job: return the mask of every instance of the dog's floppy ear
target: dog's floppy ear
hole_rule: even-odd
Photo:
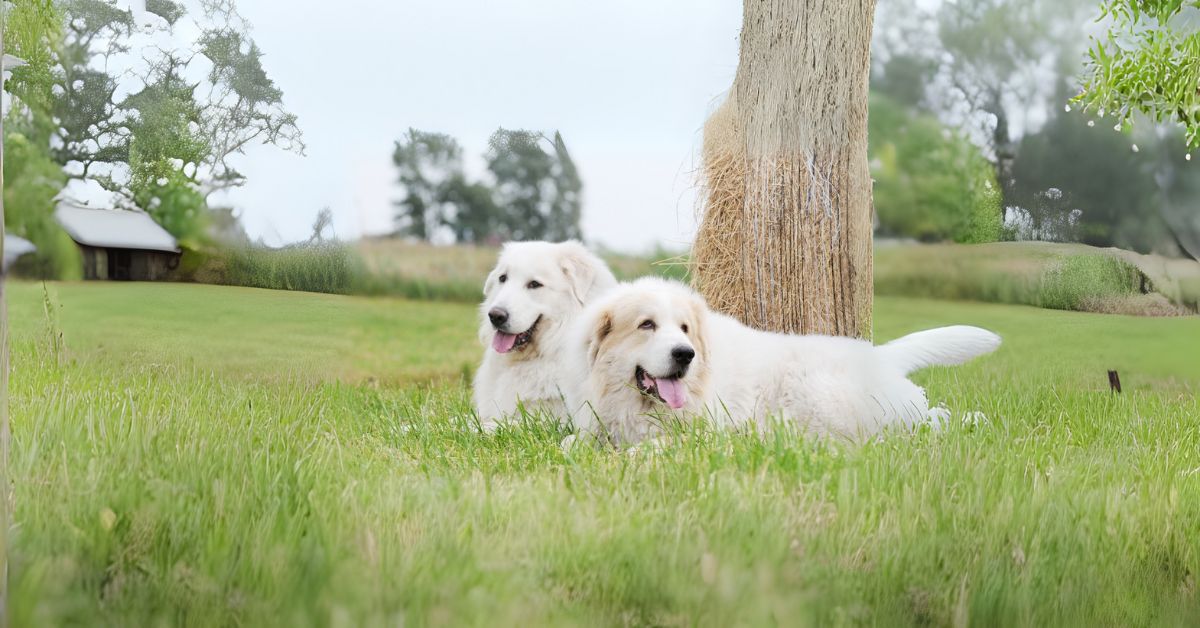
[[[611,311],[605,310],[597,317],[588,336],[588,347],[589,363],[594,365],[598,357],[600,349],[604,340],[610,335],[613,329],[613,317]]]
[[[580,305],[584,305],[600,292],[614,284],[615,280],[605,264],[577,241],[569,241],[564,243],[566,250],[561,259],[561,269],[568,282],[572,294]]]
[[[500,273],[498,265],[489,273],[485,280],[483,287],[483,293],[485,297],[489,295],[498,283],[498,277]]]
[[[501,274],[501,269],[505,264],[505,255],[510,249],[512,242],[507,242],[501,247],[497,258],[496,263],[485,279],[483,286],[483,291],[485,298],[494,290],[498,284],[498,279]]]

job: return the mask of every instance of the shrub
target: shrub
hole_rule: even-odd
[[[874,202],[881,234],[929,242],[950,240],[962,243],[992,242],[1002,239],[1001,193],[992,168],[979,151],[967,138],[945,127],[934,118],[917,114],[881,95],[873,94],[871,98],[870,135],[870,166],[874,184]]]
[[[29,239],[37,248],[36,252],[21,259],[14,269],[14,273],[26,276],[47,279],[79,279],[82,273],[82,261],[78,248],[54,218],[55,197],[62,188],[66,178],[61,169],[48,155],[44,149],[35,145],[22,133],[10,130],[6,135],[4,162],[4,190],[5,224],[9,233]]]
[[[1141,274],[1137,269],[1122,260],[1105,255],[1079,255],[1065,257],[1042,275],[1038,284],[1036,305],[1049,309],[1080,310],[1086,300],[1102,300],[1138,294]]]
[[[186,281],[273,289],[342,294],[350,293],[359,264],[351,249],[341,244],[318,244],[274,249],[258,246],[185,252],[177,278]]]

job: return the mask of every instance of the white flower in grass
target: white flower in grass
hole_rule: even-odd
[[[1087,126],[1089,127],[1093,127],[1095,126],[1095,122],[1094,120],[1090,120],[1087,122]]]
[[[1139,149],[1138,145],[1134,144],[1132,146],[1132,151],[1136,153],[1139,152],[1140,149]]]

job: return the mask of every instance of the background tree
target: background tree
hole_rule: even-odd
[[[508,130],[501,128],[492,135],[485,158],[488,169],[494,178],[494,195],[501,212],[499,226],[505,239],[520,240],[544,239],[557,241],[582,237],[579,225],[582,203],[582,182],[560,134],[556,133],[552,140],[541,133],[525,130]]]
[[[914,238],[924,242],[951,241],[969,243],[996,241],[1001,238],[1000,191],[991,165],[977,148],[961,133],[947,128],[935,118],[881,94],[871,94],[869,126],[871,175],[874,180],[874,205],[879,225],[877,231],[885,236]]]
[[[890,95],[906,92],[898,101],[912,101],[914,91],[922,92],[919,104],[966,132],[978,143],[994,167],[1003,198],[999,211],[1004,212],[1014,204],[1013,169],[1022,133],[1028,132],[1039,112],[1062,106],[1056,99],[1064,82],[1071,79],[1070,69],[1086,45],[1082,27],[1093,7],[1089,0],[1042,2],[1035,0],[962,0],[931,5],[908,0],[893,0],[881,6],[881,35],[877,40],[881,53],[877,68],[884,76],[876,84]]]
[[[297,123],[297,117],[284,108],[283,94],[266,73],[261,63],[262,51],[248,35],[248,27],[230,2],[225,10],[209,10],[223,21],[204,31],[197,42],[198,52],[212,63],[208,78],[208,92],[200,101],[198,120],[199,132],[209,145],[209,150],[201,164],[210,174],[203,183],[203,191],[206,198],[215,192],[244,184],[246,178],[234,168],[230,159],[244,152],[245,147],[254,143],[273,145],[288,151],[303,153],[305,147]]]
[[[1112,115],[1118,123],[1128,124],[1138,112],[1157,122],[1172,121],[1182,125],[1186,142],[1192,148],[1200,147],[1200,62],[1200,0],[1104,0],[1101,4],[1101,16],[1111,20],[1105,36],[1093,38],[1084,66],[1083,89],[1076,99],[1087,111]]]
[[[81,262],[76,246],[53,218],[56,198],[68,179],[52,156],[51,139],[55,132],[54,97],[56,55],[61,50],[62,15],[50,0],[30,0],[16,4],[5,12],[5,36],[6,50],[26,61],[27,65],[15,68],[5,87],[12,97],[4,122],[4,220],[8,232],[29,239],[38,249],[25,264],[32,266],[33,273],[45,277],[75,278],[81,273]]]
[[[392,159],[398,173],[397,180],[403,190],[404,197],[396,203],[397,210],[396,219],[398,233],[429,242],[436,228],[446,220],[442,207],[448,196],[447,186],[453,181],[463,179],[462,150],[456,139],[444,134],[425,132],[410,128],[404,138],[395,143]]]
[[[1147,155],[1142,167],[1154,181],[1156,191],[1154,201],[1167,235],[1175,246],[1178,254],[1200,261],[1200,211],[1197,207],[1197,200],[1200,196],[1200,169],[1191,158],[1184,134],[1178,125],[1170,123],[1140,124],[1134,131],[1135,141],[1148,149],[1142,152]]]
[[[150,214],[157,222],[179,239],[185,247],[197,248],[206,235],[206,203],[196,176],[199,166],[211,152],[208,138],[200,127],[201,112],[194,96],[195,86],[188,83],[178,73],[182,69],[173,58],[167,57],[156,70],[151,82],[138,92],[125,99],[120,105],[133,114],[123,125],[129,131],[126,157],[129,178],[125,186],[131,203]]]
[[[880,5],[872,89],[914,117],[928,111],[949,128],[971,140],[993,164],[1009,215],[1003,237],[1064,240],[1178,255],[1188,241],[1200,241],[1200,231],[1192,227],[1194,211],[1184,195],[1196,170],[1188,167],[1186,149],[1179,143],[1171,160],[1161,159],[1158,147],[1171,133],[1152,124],[1132,138],[1122,134],[1131,125],[1099,116],[1099,110],[1064,106],[1080,90],[1077,74],[1099,6],[1091,1],[1071,0],[1060,3],[1032,3],[1028,0],[962,0],[952,3],[920,3],[909,0],[889,0]],[[880,169],[887,161],[873,146],[872,160],[881,233],[922,237],[912,231],[918,223],[890,210],[895,200],[892,187],[898,182],[908,185],[915,206],[939,207],[938,187],[922,187],[932,179],[917,153],[895,163],[895,173]],[[888,114],[872,110],[872,142],[881,149],[897,131],[885,127]]]
[[[118,56],[129,53],[128,43],[135,30],[132,13],[99,0],[63,0],[57,4],[64,13],[65,32],[56,74],[55,89],[60,92],[54,100],[54,116],[61,139],[54,151],[56,160],[63,165],[73,164],[72,177],[95,178],[107,189],[116,192],[121,187],[103,172],[93,173],[93,166],[113,166],[127,163],[130,130],[122,126],[128,115],[115,100],[119,81],[105,70]]]
[[[580,223],[582,215],[582,194],[583,184],[577,168],[571,157],[560,132],[556,131],[553,138],[553,152],[555,160],[552,176],[552,181],[555,194],[550,207],[547,234],[548,239],[558,241],[583,238]]]
[[[135,54],[129,44],[140,32],[130,12],[100,0],[66,0],[60,4],[64,13],[65,35],[55,77],[54,115],[58,138],[53,153],[71,176],[93,180],[115,195],[118,206],[144,209],[188,246],[198,244],[206,232],[208,200],[213,193],[244,184],[244,177],[232,166],[232,158],[255,141],[302,153],[304,148],[295,116],[283,108],[282,94],[261,66],[261,53],[232,1],[205,0],[194,25],[199,34],[181,48],[144,47]],[[151,34],[160,34],[178,42],[180,22],[188,13],[182,4],[167,0],[151,0],[145,6],[160,19],[150,25]],[[135,67],[118,77],[105,71],[116,58]],[[202,61],[209,67],[205,80],[188,79]],[[121,91],[134,91],[129,96],[119,97]]]
[[[311,234],[307,242],[310,245],[320,245],[327,242],[326,231],[332,232],[333,228],[333,217],[332,210],[328,207],[323,207],[317,214],[311,227]]]
[[[745,0],[739,63],[733,86],[725,101],[705,124],[703,153],[705,190],[703,215],[693,252],[693,282],[714,307],[760,329],[870,337],[872,298],[871,184],[867,161],[868,74],[875,1],[803,3],[785,0]]]
[[[1181,188],[1195,190],[1195,183],[1181,179],[1180,174],[1188,169],[1180,160],[1191,161],[1190,150],[1200,147],[1200,64],[1200,3],[1193,0],[1106,0],[1101,3],[1101,15],[1110,19],[1108,32],[1098,38],[1093,38],[1084,67],[1082,91],[1075,99],[1085,111],[1103,117],[1109,114],[1120,127],[1129,128],[1139,114],[1155,125],[1176,124],[1187,147],[1171,146],[1178,155],[1162,154],[1157,161],[1156,183],[1159,189],[1159,207],[1163,220],[1180,250],[1194,259],[1200,259],[1200,220],[1194,207],[1173,198]],[[1155,129],[1150,133],[1156,145],[1166,150],[1176,129]]]
[[[397,204],[397,234],[430,241],[440,228],[457,242],[480,243],[508,240],[562,240],[581,237],[582,180],[561,135],[556,132],[552,139],[539,131],[498,129],[491,137],[484,158],[491,181],[471,181],[464,172],[461,145],[448,135],[410,129],[404,138],[396,143],[392,158],[404,196]]]
[[[985,113],[978,120],[992,156],[1003,197],[1002,212],[1010,205],[1013,188],[1012,171],[1020,138],[1014,130],[1014,119],[1020,115],[1023,129],[1029,126],[1028,112],[1058,95],[1058,80],[1045,81],[1046,76],[1056,77],[1053,69],[1065,65],[1064,60],[1078,54],[1083,45],[1078,25],[1082,19],[1085,3],[1075,0],[1040,2],[1036,0],[965,0],[957,3],[944,3],[939,11],[938,35],[947,53],[940,68],[961,99],[975,112]]]
[[[485,183],[469,181],[461,172],[449,179],[442,190],[439,199],[445,211],[442,217],[442,224],[452,232],[455,242],[481,244],[500,240],[499,222],[501,218],[501,211],[493,196],[492,188]]]
[[[1098,246],[1112,246],[1141,251],[1151,251],[1169,236],[1155,206],[1157,191],[1148,164],[1150,155],[1131,151],[1128,138],[1107,128],[1097,129],[1083,117],[1060,110],[1038,132],[1023,137],[1014,169],[1014,201],[1026,214],[1031,238],[1081,242]]]

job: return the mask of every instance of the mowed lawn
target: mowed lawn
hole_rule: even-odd
[[[1194,625],[1199,621],[1200,521],[1200,318],[1141,319],[1001,306],[887,298],[877,302],[876,331],[880,341],[920,328],[953,322],[984,325],[1006,337],[1001,351],[965,367],[920,373],[932,396],[959,410],[983,410],[989,422],[906,434],[859,446],[809,441],[791,434],[731,435],[688,429],[656,455],[585,449],[562,453],[563,428],[533,421],[491,436],[473,430],[465,379],[479,355],[473,307],[192,285],[28,283],[8,286],[13,338],[11,396],[15,521],[10,536],[12,625],[644,625],[980,624],[985,625]],[[1125,393],[1109,393],[1106,370],[1119,369]]]

